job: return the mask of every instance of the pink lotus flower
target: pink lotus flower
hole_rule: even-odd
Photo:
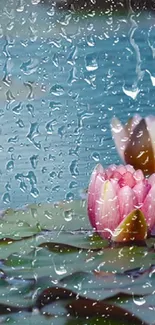
[[[115,117],[112,119],[111,126],[112,133],[115,143],[118,152],[120,156],[125,163],[133,165],[135,169],[139,169],[143,170],[144,174],[149,175],[155,172],[155,116],[149,116],[143,119],[140,115],[136,114],[133,118],[129,119],[127,123],[123,126],[119,120]]]
[[[151,175],[148,179],[145,178],[143,173],[140,169],[136,171],[131,165],[122,166],[111,165],[108,169],[104,169],[99,163],[93,171],[88,189],[88,215],[92,226],[99,233],[101,237],[109,239],[116,235],[116,230],[121,229],[122,223],[129,227],[129,220],[132,221],[127,232],[130,232],[131,228],[133,228],[133,224],[134,216],[140,216],[139,225],[134,227],[141,227],[136,230],[137,232],[136,239],[141,238],[141,231],[143,231],[143,235],[145,238],[147,234],[147,230],[152,229],[155,225],[155,173]],[[129,233],[126,239],[124,237],[123,240],[127,240]],[[130,214],[131,218],[128,218]],[[145,229],[145,224],[147,225]]]

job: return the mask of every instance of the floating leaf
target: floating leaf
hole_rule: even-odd
[[[139,307],[138,303],[142,303],[145,299],[152,295],[155,290],[154,267],[155,263],[154,244],[153,238],[147,238],[145,246],[137,247],[135,241],[127,247],[114,245],[110,246],[108,241],[100,238],[91,228],[89,224],[84,201],[76,201],[74,202],[64,202],[56,204],[31,205],[22,210],[15,211],[11,210],[4,211],[1,223],[0,246],[0,265],[1,269],[0,288],[0,306],[3,317],[3,324],[23,324],[27,325],[31,322],[37,325],[43,324],[64,325],[92,325],[96,324],[115,325],[119,324],[124,325],[131,323],[138,324],[153,324],[153,315],[146,303],[145,313],[138,314]],[[122,319],[117,320],[117,310]],[[99,313],[102,307],[102,314]],[[106,317],[102,317],[105,312]],[[9,309],[9,315],[6,314]],[[132,319],[129,317],[133,314]],[[88,315],[87,320],[84,318]]]
[[[25,208],[26,209],[13,211],[14,210],[7,210],[3,214],[3,220],[9,225],[10,223],[16,225],[22,223],[26,223],[30,227],[35,227],[33,234],[37,233],[40,226],[40,230],[52,230],[57,231],[61,230],[72,231],[80,229],[87,230],[92,230],[88,220],[86,209],[86,203],[82,200],[78,201],[68,202],[63,201],[55,204],[46,204],[30,205]],[[70,213],[70,218],[65,218],[67,213]],[[11,234],[12,233],[11,228],[9,228]],[[5,230],[3,234],[5,237]]]

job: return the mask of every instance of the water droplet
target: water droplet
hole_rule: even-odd
[[[38,162],[38,155],[32,155],[34,156],[30,157],[30,163],[31,161],[32,168],[36,169]]]
[[[63,175],[63,171],[62,170],[58,172],[58,178],[61,179]]]
[[[5,188],[7,192],[11,190],[11,186],[10,183],[6,183]]]
[[[45,167],[42,168],[42,172],[44,175],[47,171],[47,168]]]
[[[31,214],[34,219],[38,218],[37,217],[37,209],[35,208],[31,208]]]
[[[35,198],[37,198],[39,195],[39,191],[36,187],[32,187],[31,190],[30,194]]]
[[[69,168],[70,170],[71,175],[75,177],[79,175],[79,172],[77,166],[77,160],[73,160],[71,163]]]
[[[8,139],[8,143],[14,143],[18,142],[19,138],[18,136],[14,136],[16,137],[12,137]]]
[[[46,210],[44,213],[45,217],[50,220],[52,220],[53,216],[52,213]]]
[[[39,136],[39,131],[38,129],[39,127],[37,122],[33,122],[35,123],[31,123],[29,132],[27,136],[27,137],[31,143],[35,144],[34,145],[37,149],[41,149],[41,145],[40,142],[37,142],[33,139],[35,139],[35,137]]]
[[[12,103],[10,102],[14,102],[15,98],[11,91],[9,89],[6,93],[6,98],[7,102]],[[5,80],[5,82],[3,78],[3,81],[3,82],[7,84],[8,87],[9,83],[8,80]]]
[[[20,184],[20,189],[22,192],[26,192],[27,188],[26,183],[23,181],[21,181]]]
[[[55,119],[50,121],[46,124],[45,128],[46,127],[47,134],[52,134],[54,130],[53,127],[56,123],[57,125],[57,121]]]
[[[96,58],[96,56],[92,54],[90,54],[86,56],[85,61],[87,71],[94,71],[98,69],[98,64]]]
[[[100,160],[100,156],[98,152],[94,152],[92,155],[93,160],[97,162],[101,161]]]
[[[64,88],[60,85],[57,84],[55,85],[52,87],[51,87],[50,91],[53,95],[58,96],[60,96],[64,94]]]
[[[136,305],[141,306],[145,304],[146,303],[146,299],[145,301],[144,297],[133,297],[133,301]]]
[[[20,67],[21,71],[26,75],[30,75],[36,72],[38,68],[39,60],[37,59],[30,59],[27,61],[22,63],[22,65]]]
[[[26,177],[30,183],[33,188],[37,183],[37,179],[33,171],[30,171]]]
[[[60,190],[60,186],[58,185],[52,188],[53,193],[54,192],[58,192]]]
[[[79,156],[79,154],[80,146],[78,145],[77,144],[76,148],[70,148],[69,151],[69,155],[72,155]]]
[[[16,11],[19,12],[23,12],[24,10],[24,4],[23,0],[19,0],[17,4]]]
[[[18,119],[16,123],[20,128],[23,128],[25,126],[23,121],[20,119]]]
[[[75,60],[77,57],[77,51],[78,53],[77,47],[73,47],[73,48],[68,57],[67,62],[68,64],[73,65],[75,64]]]
[[[8,23],[7,26],[7,30],[11,31],[14,27],[14,22],[12,21]]]
[[[53,261],[55,273],[58,275],[61,275],[59,276],[66,274],[67,272],[66,268],[62,265],[56,266],[54,262],[55,261]]]
[[[96,75],[92,74],[84,76],[84,80],[90,85],[91,85],[91,86],[93,89],[96,88],[95,83],[96,79]]]
[[[56,176],[56,172],[54,171],[50,173],[49,175],[53,180]]]
[[[77,71],[77,70],[74,66],[70,71],[68,81],[67,79],[68,85],[72,86],[71,85],[78,80]]]
[[[36,116],[34,114],[34,106],[30,104],[27,104],[26,106],[28,110],[28,111],[31,115],[32,117]]]
[[[53,155],[49,154],[49,160],[51,161],[55,161],[56,159],[57,158]]]
[[[71,181],[69,185],[69,187],[70,189],[77,188],[77,184],[78,186],[77,182],[73,181]]]
[[[13,113],[18,114],[20,114],[21,110],[22,112],[23,107],[22,103],[17,104],[19,105],[14,106],[13,110],[12,108]]]
[[[62,126],[58,128],[58,135],[62,138],[65,133],[65,126]]]
[[[134,100],[135,100],[140,91],[138,88],[129,90],[127,89],[125,89],[124,85],[122,88],[124,93],[128,96],[132,98]]]
[[[7,171],[12,171],[14,168],[14,162],[15,161],[11,160],[7,163],[6,168]]]
[[[95,40],[93,36],[92,35],[88,35],[87,38],[87,42],[88,46],[92,47],[95,46]]]
[[[8,152],[11,153],[14,151],[14,147],[9,147]]]
[[[57,54],[54,54],[53,57],[52,61],[55,66],[58,67],[59,67],[59,58]]]
[[[151,75],[150,71],[148,70],[144,70],[149,74],[152,84],[152,86],[155,86],[155,76]]]
[[[47,15],[51,17],[54,16],[55,12],[55,11],[54,7],[51,8],[47,10]]]
[[[40,0],[31,0],[31,3],[34,5],[36,5],[40,3]]]
[[[9,204],[11,202],[10,195],[7,191],[3,196],[3,200],[4,204]]]
[[[72,16],[70,13],[68,14],[63,15],[61,19],[58,20],[58,21],[61,25],[66,26],[68,25],[72,17]]]
[[[61,109],[59,108],[63,105],[59,102],[51,101],[49,106],[52,111],[53,112],[59,110]]]
[[[66,201],[70,201],[74,200],[74,194],[71,192],[70,192],[66,194]]]
[[[64,219],[67,221],[71,221],[73,217],[73,210],[71,209],[64,211]]]
[[[23,174],[19,173],[18,172],[15,176],[15,179],[19,181],[22,181],[24,176]]]
[[[36,22],[37,18],[37,12],[31,12],[30,16],[29,17],[29,21],[33,24]]]
[[[2,109],[0,109],[0,117],[3,117],[4,115],[4,110]]]

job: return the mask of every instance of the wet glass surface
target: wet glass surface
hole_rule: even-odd
[[[115,168],[114,173],[99,166],[96,170],[99,174],[93,180],[87,201],[86,192],[92,170],[99,161],[106,169],[111,163],[120,164],[120,159],[111,136],[110,125],[112,117],[116,116],[124,123],[137,112],[142,116],[154,114],[155,90],[155,70],[154,59],[155,55],[154,16],[151,12],[133,12],[130,4],[128,13],[115,14],[106,9],[105,15],[93,11],[86,13],[58,10],[54,4],[45,6],[38,0],[27,1],[1,0],[0,6],[0,203],[0,324],[9,324],[60,325],[103,325],[154,324],[155,261],[154,246],[154,206],[154,174],[146,180],[141,171],[134,172],[132,166]],[[137,137],[145,140],[146,130],[142,128]],[[154,133],[152,127],[149,134],[152,141]],[[146,128],[152,123],[147,118]],[[117,125],[116,132],[120,131]]]

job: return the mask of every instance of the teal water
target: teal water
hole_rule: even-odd
[[[110,128],[110,121],[113,115],[118,116],[123,122],[137,112],[143,115],[154,114],[155,92],[155,35],[154,16],[148,12],[144,15],[130,12],[128,16],[118,16],[91,14],[84,16],[69,12],[58,12],[52,9],[30,4],[25,7],[10,5],[8,1],[5,6],[0,6],[0,74],[1,78],[0,87],[0,177],[0,208],[17,207],[33,202],[50,202],[65,199],[78,198],[81,189],[87,186],[92,168],[100,161],[104,166],[120,162],[111,137]]]

